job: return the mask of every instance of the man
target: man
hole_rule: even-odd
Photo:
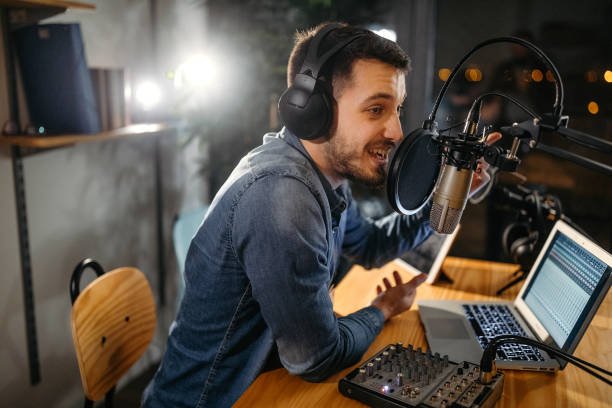
[[[263,144],[244,157],[217,194],[201,227],[191,243],[186,262],[184,298],[169,337],[167,350],[159,369],[145,393],[143,402],[146,407],[231,406],[269,362],[278,359],[289,372],[308,381],[320,381],[348,366],[357,363],[388,319],[408,309],[413,302],[417,286],[425,280],[424,274],[404,283],[396,272],[394,286],[385,278],[370,306],[344,317],[335,317],[329,292],[341,253],[367,268],[381,265],[424,240],[430,233],[426,217],[420,214],[409,216],[391,215],[375,222],[361,217],[347,183],[347,179],[373,186],[384,185],[389,152],[403,138],[399,117],[405,94],[405,76],[409,63],[407,55],[394,43],[365,30],[343,25],[329,33],[321,44],[322,50],[330,49],[343,38],[359,35],[332,58],[324,69],[333,97],[333,121],[328,132],[312,140],[300,140],[286,128],[275,134],[265,135]],[[324,25],[298,36],[289,61],[288,80],[290,86],[304,60],[310,41]]]

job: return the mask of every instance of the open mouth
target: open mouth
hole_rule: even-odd
[[[381,148],[383,149],[372,149],[368,150],[369,155],[374,158],[377,162],[383,163],[383,164],[387,162],[390,150],[391,149],[385,148]]]

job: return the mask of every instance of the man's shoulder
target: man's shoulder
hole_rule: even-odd
[[[244,156],[228,178],[217,194],[214,201],[222,200],[237,203],[248,190],[258,192],[259,200],[271,199],[278,193],[278,189],[272,187],[282,185],[293,191],[301,191],[305,193],[309,190],[311,194],[317,197],[324,197],[324,189],[313,166],[305,155],[280,138],[266,137],[263,144],[257,147]],[[262,195],[261,192],[266,192],[268,196]]]
[[[301,152],[280,138],[268,138],[265,143],[254,149],[246,156],[243,165],[248,166],[248,170],[255,179],[271,176],[290,177],[301,181],[308,185],[319,184],[314,182],[318,179],[317,174],[308,158]]]

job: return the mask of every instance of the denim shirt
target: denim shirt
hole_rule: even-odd
[[[384,316],[378,308],[370,306],[343,317],[335,317],[329,291],[340,253],[367,268],[380,266],[424,240],[431,232],[425,218],[420,213],[412,216],[391,215],[374,222],[361,216],[346,183],[334,191],[326,178],[319,173],[299,139],[284,129],[278,133],[265,135],[263,143],[244,157],[218,192],[189,248],[185,269],[185,293],[177,316],[172,326],[163,360],[143,397],[144,407],[227,407],[234,403],[260,373],[275,344],[282,364],[290,373],[309,381],[321,381],[342,369],[357,363],[383,326]]]

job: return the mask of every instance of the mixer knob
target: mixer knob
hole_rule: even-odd
[[[359,382],[365,382],[366,378],[366,369],[364,368],[360,368],[359,370],[359,374],[358,374],[357,378]]]
[[[386,363],[389,359],[389,352],[385,351],[382,353],[382,357],[383,363]]]
[[[403,377],[403,375],[400,371],[396,376],[396,385],[401,386],[404,384]]]
[[[370,362],[366,366],[366,371],[368,376],[372,376],[373,374],[374,368],[374,364]]]
[[[375,358],[375,367],[378,371],[379,370],[381,369],[381,365],[382,359],[380,357],[376,357],[378,358]]]

